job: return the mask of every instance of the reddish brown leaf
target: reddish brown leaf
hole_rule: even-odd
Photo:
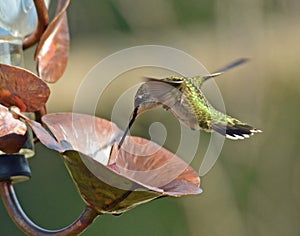
[[[26,133],[27,131],[26,125],[22,122],[14,118],[7,108],[1,105],[0,106],[0,150],[6,153],[17,153],[21,148],[25,142],[27,137]]]
[[[0,137],[13,133],[23,135],[26,133],[27,129],[25,124],[17,119],[14,118],[12,114],[13,113],[10,113],[7,107],[0,105],[0,128],[1,126],[0,133]]]
[[[26,117],[26,121],[29,124],[33,131],[39,139],[44,145],[50,149],[51,149],[55,150],[59,152],[63,152],[67,149],[59,142],[57,142],[57,140],[39,123],[35,121],[31,120]],[[25,118],[25,117],[21,117],[24,118]]]
[[[116,162],[116,165],[121,175],[125,176],[139,183],[161,189],[166,195],[175,196],[179,196],[189,194],[198,194],[202,191],[199,189],[200,179],[196,172],[183,161],[174,154],[153,142],[139,137],[134,137],[128,136],[119,151],[116,144],[111,154],[111,163]]]
[[[200,180],[196,172],[180,159],[170,152],[150,141],[135,137],[127,137],[121,150],[118,151],[117,144],[121,136],[121,132],[116,125],[106,120],[82,114],[63,113],[61,114],[50,114],[43,116],[42,120],[52,132],[54,138],[42,127],[32,120],[28,122],[42,143],[48,147],[62,153],[65,158],[65,163],[82,197],[87,204],[99,213],[103,213],[118,214],[126,211],[136,206],[162,196],[172,196],[177,197],[185,195],[202,193],[199,187]],[[112,145],[111,160],[110,164],[102,162],[101,156],[109,155]]]
[[[48,127],[58,141],[61,142],[68,143],[70,148],[67,150],[74,150],[79,151],[87,155],[92,155],[97,156],[97,152],[102,149],[111,144],[120,136],[122,131],[113,123],[103,119],[83,114],[69,113],[57,113],[55,114],[48,114],[43,116],[42,119],[43,123]]]
[[[0,64],[0,103],[8,107],[11,106],[15,106],[19,107],[22,112],[33,112],[39,110],[46,102],[50,94],[50,90],[46,83],[44,82],[37,76],[31,72],[25,69],[18,67],[4,64]]]
[[[69,4],[70,0],[63,0],[59,2],[57,10],[57,14],[53,20],[49,25],[42,36],[39,44],[36,50],[36,54],[35,58],[37,61],[37,67],[38,73],[41,77],[41,78],[47,82],[52,83],[56,82],[63,74],[67,65],[69,50],[69,34],[67,18],[66,10]]]
[[[22,99],[18,97],[19,96],[13,94],[9,91],[5,89],[1,88],[0,89],[0,100],[1,104],[7,107],[14,106],[16,106],[21,109],[19,110],[26,111],[26,106],[22,100]]]
[[[129,210],[136,206],[162,196],[162,193],[153,188],[141,185],[123,176],[89,156],[85,155],[82,153],[74,151],[67,151],[64,153],[65,163],[83,199],[86,203],[88,205],[96,211],[100,213],[120,214]]]

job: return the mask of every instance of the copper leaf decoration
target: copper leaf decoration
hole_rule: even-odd
[[[115,124],[107,120],[88,115],[83,114],[69,113],[58,113],[54,114],[48,114],[42,117],[43,122],[50,130],[58,141],[69,144],[70,148],[67,150],[74,150],[79,151],[87,155],[92,155],[96,156],[98,150],[102,149],[110,145],[118,139],[122,132]]]
[[[56,82],[63,74],[67,65],[69,50],[69,42],[70,42],[66,10],[69,4],[70,0],[61,0],[58,5],[55,18],[53,20],[49,25],[42,36],[39,44],[36,50],[35,58],[37,61],[37,67],[38,73],[44,81],[51,83]]]
[[[91,157],[75,151],[67,151],[64,153],[65,163],[82,197],[86,203],[88,205],[98,212],[103,213],[120,214],[138,205],[156,198],[162,195],[162,193],[157,191],[153,187],[153,191],[149,188],[139,184],[119,174]]]
[[[26,125],[22,122],[14,118],[7,108],[1,105],[0,106],[0,128],[1,126],[0,133],[0,150],[6,153],[17,153],[21,148],[25,142],[27,137],[26,133],[27,131]]]
[[[34,131],[41,142],[49,148],[56,150],[64,156],[65,163],[85,203],[100,213],[105,213],[118,214],[126,211],[138,205],[162,196],[173,196],[177,197],[190,194],[199,194],[202,190],[199,188],[200,180],[196,172],[180,159],[173,154],[156,144],[147,140],[135,137],[128,137],[121,150],[117,150],[117,145],[122,133],[115,124],[103,119],[81,114],[67,113],[62,113],[58,114],[50,114],[43,116],[42,120],[49,129],[49,132],[35,121],[27,121],[31,126]],[[110,164],[104,157],[110,155]],[[155,174],[147,172],[152,170],[159,171]],[[134,171],[145,173],[135,175]]]
[[[126,139],[121,149],[119,151],[115,146],[112,152],[111,162],[115,162],[120,174],[139,182],[153,187],[160,188],[164,191],[173,196],[180,196],[188,194],[196,194],[200,193],[199,184],[200,186],[200,178],[192,168],[174,154],[153,142],[142,138],[129,136]]]
[[[37,76],[31,72],[25,69],[18,67],[4,64],[0,64],[0,104],[7,106],[15,106],[19,107],[22,112],[32,112],[37,111],[44,106],[50,94],[50,90],[46,83],[44,82]]]

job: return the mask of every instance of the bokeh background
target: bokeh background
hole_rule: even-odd
[[[63,78],[57,83],[51,86],[52,92],[48,105],[48,112],[71,111],[76,92],[82,80],[91,67],[102,59],[119,50],[133,46],[148,44],[165,45],[183,50],[199,60],[211,71],[220,67],[237,58],[250,56],[251,62],[215,80],[221,91],[228,113],[265,131],[243,142],[226,141],[219,159],[213,168],[202,179],[202,187],[204,191],[201,195],[176,199],[160,199],[137,208],[119,217],[101,215],[83,235],[91,236],[96,235],[179,235],[229,235],[233,236],[248,235],[300,235],[300,160],[299,153],[300,127],[299,123],[300,117],[299,101],[300,95],[300,46],[300,2],[296,0],[228,0],[160,0],[144,1],[122,0],[94,0],[86,1],[72,0],[69,11],[69,21],[72,40],[70,57],[67,70]],[[41,144],[36,146],[37,155],[30,160],[33,175],[31,180],[17,185],[16,190],[24,209],[35,222],[44,227],[51,229],[60,228],[72,222],[80,213],[84,206],[65,168],[61,157],[45,149]],[[148,127],[156,121],[168,124],[173,130],[179,124],[171,115],[160,109],[141,115],[132,130],[133,134],[149,137]],[[124,75],[102,98],[97,114],[102,117],[109,119],[115,102],[119,95],[118,87],[123,87],[130,82],[132,75]],[[0,202],[0,223],[1,235],[23,235],[11,221]],[[191,164],[198,171],[210,135],[201,133],[201,140],[196,157]],[[34,71],[34,64],[32,60],[33,48],[25,53],[26,66]],[[167,138],[165,145],[170,150],[176,150],[176,134]],[[124,129],[127,117],[132,108],[132,101],[128,100],[123,111],[128,111],[119,125]],[[138,71],[136,75],[142,75],[144,71]]]

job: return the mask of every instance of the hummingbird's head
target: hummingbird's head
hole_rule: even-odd
[[[153,99],[150,93],[149,92],[147,84],[145,83],[146,84],[142,84],[139,88],[135,96],[135,107],[137,107],[144,103],[146,103],[152,100],[153,100]]]
[[[159,105],[157,98],[156,98],[152,95],[150,91],[147,83],[143,83],[139,88],[135,96],[134,103],[135,108],[138,108],[138,112],[139,114],[143,112]]]

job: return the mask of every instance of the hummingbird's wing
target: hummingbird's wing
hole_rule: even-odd
[[[171,112],[176,118],[189,127],[194,130],[199,130],[200,128],[198,120],[194,112],[191,112],[192,108],[188,100],[184,94],[182,92],[180,95],[180,99],[175,103],[173,105],[170,109]]]
[[[202,76],[200,76],[194,77],[198,79],[199,88],[200,86],[201,88],[202,83],[209,79],[221,75],[227,71],[228,71],[232,69],[249,61],[249,59],[247,58],[241,58],[234,61],[220,69],[208,75]]]
[[[144,112],[161,105],[165,107],[165,108],[169,108],[173,106],[176,102],[177,98],[177,94],[174,92],[177,90],[172,84],[164,83],[159,80],[153,79],[149,80],[141,85],[138,90],[135,96],[134,100],[134,104],[135,108],[131,116],[131,119],[129,123],[129,129],[133,123],[137,116]]]
[[[255,133],[262,132],[261,130],[256,129],[249,125],[229,116],[218,111],[215,110],[212,112],[213,116],[212,114],[211,128],[215,131],[225,136],[230,139],[236,140],[241,139],[248,138]]]
[[[179,85],[179,84],[172,83],[168,83],[162,80],[150,78],[145,83],[140,86],[135,96],[135,107],[140,107],[140,109],[139,113],[150,109],[156,106],[158,106],[162,105],[166,107],[171,107],[176,101],[176,94],[174,94],[174,91],[179,90],[177,89]]]
[[[218,70],[211,74],[212,75],[216,74],[217,75],[223,74],[225,72],[232,69],[249,61],[249,58],[242,58],[238,59],[234,61],[222,68]]]
[[[142,84],[138,89],[134,99],[134,110],[131,116],[127,127],[118,145],[119,150],[122,145],[126,136],[137,117],[142,113],[158,106],[163,106],[168,109],[173,106],[176,102],[176,97],[174,98],[172,97],[173,91],[177,89],[170,84],[164,83],[159,80],[155,79],[148,79],[148,81]]]
[[[190,104],[184,93],[181,90],[180,86],[184,81],[179,81],[164,79],[161,80],[157,79],[149,78],[145,84],[147,85],[147,90],[157,102],[159,104],[163,106],[167,110],[168,110],[178,119],[193,130],[198,130],[199,128],[198,121],[195,115],[191,110],[192,109]]]
[[[147,81],[145,82],[158,82],[162,83],[161,82],[165,83],[174,87],[178,87],[184,82],[183,79],[184,77],[175,76],[172,76],[168,77],[161,79],[146,77],[143,78]]]

